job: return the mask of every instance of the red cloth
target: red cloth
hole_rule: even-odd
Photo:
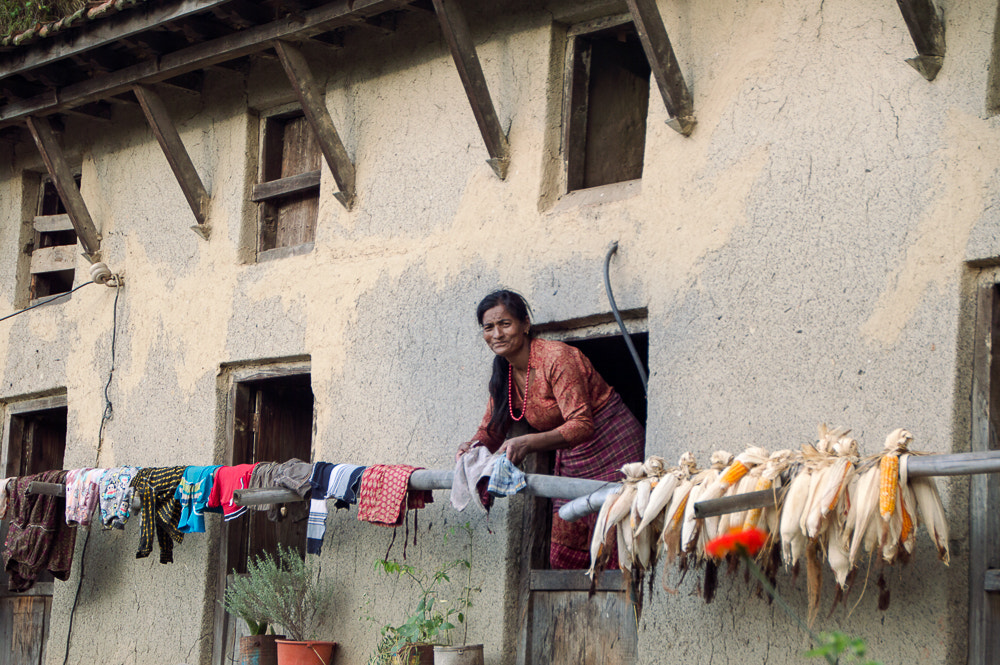
[[[228,521],[241,515],[248,509],[244,506],[238,506],[233,503],[233,491],[237,489],[244,489],[248,487],[255,464],[243,464],[235,466],[221,466],[216,471],[213,483],[206,506],[207,509],[221,508],[224,516],[224,520]]]
[[[362,474],[358,496],[358,520],[389,527],[402,525],[407,508],[418,509],[433,501],[430,491],[408,491],[409,477],[419,468],[406,465],[375,465],[367,468]]]
[[[594,415],[608,403],[614,392],[580,350],[564,343],[533,338],[530,345],[529,360],[530,372],[528,377],[526,419],[533,428],[541,432],[558,430],[569,445],[576,445],[591,439],[595,432]],[[482,423],[472,440],[478,440],[495,452],[503,442],[503,433],[489,433],[486,428],[492,415],[493,404],[491,399]],[[514,412],[521,410],[518,396],[514,394]]]

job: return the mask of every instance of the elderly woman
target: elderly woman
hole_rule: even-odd
[[[643,460],[644,430],[616,392],[605,382],[582,352],[564,343],[532,338],[528,305],[521,296],[511,291],[501,290],[488,295],[478,304],[477,315],[484,339],[495,354],[489,388],[490,397],[485,416],[473,440],[459,446],[458,457],[476,445],[485,445],[492,451],[505,451],[509,460],[518,465],[528,453],[555,450],[555,475],[613,481],[620,480],[619,468],[626,463]],[[550,549],[550,566],[559,569],[587,568],[589,564],[589,542],[596,516],[573,523],[562,520],[554,513]],[[524,421],[535,431],[517,436],[510,434],[514,424]],[[554,501],[554,511],[564,502]]]

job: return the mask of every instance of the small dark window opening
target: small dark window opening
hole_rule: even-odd
[[[30,292],[30,298],[35,299],[71,291],[74,283],[77,236],[62,200],[50,178],[45,177],[42,181],[37,215],[34,220],[34,237],[31,247],[32,258]],[[78,174],[74,179],[76,186],[80,186],[81,178]]]
[[[647,416],[647,401],[644,387],[631,355],[621,335],[602,337],[573,341],[568,343],[578,348],[586,355],[600,375],[616,390],[626,405],[645,428]],[[648,332],[631,334],[631,337],[643,366],[644,370],[648,371]]]
[[[315,133],[300,110],[295,112],[268,117],[264,122],[264,137],[261,164],[261,182],[254,187],[253,200],[261,204],[259,251],[295,246],[314,242],[318,213],[320,172],[320,149]]]
[[[44,471],[62,468],[66,442],[68,408],[64,406],[54,408],[12,415],[10,425],[9,453],[7,464],[7,477],[30,475]]]
[[[569,191],[637,179],[642,176],[651,70],[633,24],[629,22],[610,28],[573,37],[567,84],[568,107],[565,119],[565,158],[567,166],[567,185]]]

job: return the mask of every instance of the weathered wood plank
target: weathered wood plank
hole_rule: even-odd
[[[532,570],[530,574],[530,590],[535,591],[590,591],[592,582],[583,570]],[[606,570],[597,575],[596,591],[614,591],[621,592],[625,591],[623,576],[620,570]]]
[[[33,220],[33,227],[36,232],[43,233],[56,232],[74,230],[72,223],[68,214],[60,214],[58,215],[42,215],[36,216]]]
[[[300,193],[319,187],[321,174],[319,170],[313,171],[253,185],[251,197],[251,201],[258,202],[282,196]]]
[[[501,179],[505,178],[510,159],[510,151],[507,137],[497,116],[468,25],[457,0],[433,0],[433,5],[446,41],[448,45],[490,157],[489,164]]]
[[[602,17],[589,21],[574,24],[567,29],[567,36],[573,36],[595,32],[619,26],[633,21],[632,15],[628,13]]]
[[[294,89],[303,111],[319,142],[321,150],[339,189],[336,197],[349,211],[355,195],[355,171],[354,166],[338,134],[326,107],[324,97],[301,51],[287,42],[275,41],[275,49],[288,78]]]
[[[0,108],[0,127],[23,121],[28,115],[46,115],[92,101],[96,101],[128,91],[137,83],[155,83],[189,72],[225,62],[270,48],[274,40],[289,38],[306,38],[349,23],[352,10],[350,0],[335,0],[317,8],[264,25],[251,28],[167,54],[158,59],[146,61],[108,74],[67,86],[57,92],[51,91],[26,100],[14,102]],[[380,0],[367,6],[363,13],[370,15],[405,5],[405,0]]]
[[[905,60],[929,81],[933,81],[942,66],[945,53],[945,28],[939,12],[932,0],[896,0],[919,56]]]
[[[75,183],[73,173],[67,163],[56,138],[47,119],[28,116],[27,121],[28,127],[41,154],[43,160],[71,220],[79,241],[91,262],[99,260],[100,238],[83,198]]]
[[[76,245],[61,245],[34,249],[32,253],[30,267],[30,274],[42,273],[74,269],[76,262]]]
[[[59,394],[14,402],[7,404],[6,409],[9,415],[19,415],[25,413],[64,407],[68,406],[68,399],[66,393]]]
[[[696,123],[693,107],[693,100],[675,55],[655,0],[626,0],[640,39],[667,110],[671,117],[667,124],[684,136],[690,135]]]
[[[200,178],[173,122],[161,98],[153,89],[143,85],[135,85],[133,91],[180,187],[193,213],[198,224],[204,227],[206,223],[209,195]],[[203,231],[202,237],[207,237],[207,230]]]

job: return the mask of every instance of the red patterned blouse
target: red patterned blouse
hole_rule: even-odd
[[[579,349],[561,342],[534,339],[530,341],[529,364],[530,369],[526,389],[527,408],[525,413],[528,423],[538,431],[558,430],[569,445],[574,446],[590,439],[594,433],[594,414],[607,404],[615,392],[596,371],[588,359]],[[494,452],[502,445],[503,434],[490,434],[486,428],[493,413],[493,401],[490,399],[483,421],[472,440],[481,442]],[[514,410],[520,410],[519,397],[514,394]]]

